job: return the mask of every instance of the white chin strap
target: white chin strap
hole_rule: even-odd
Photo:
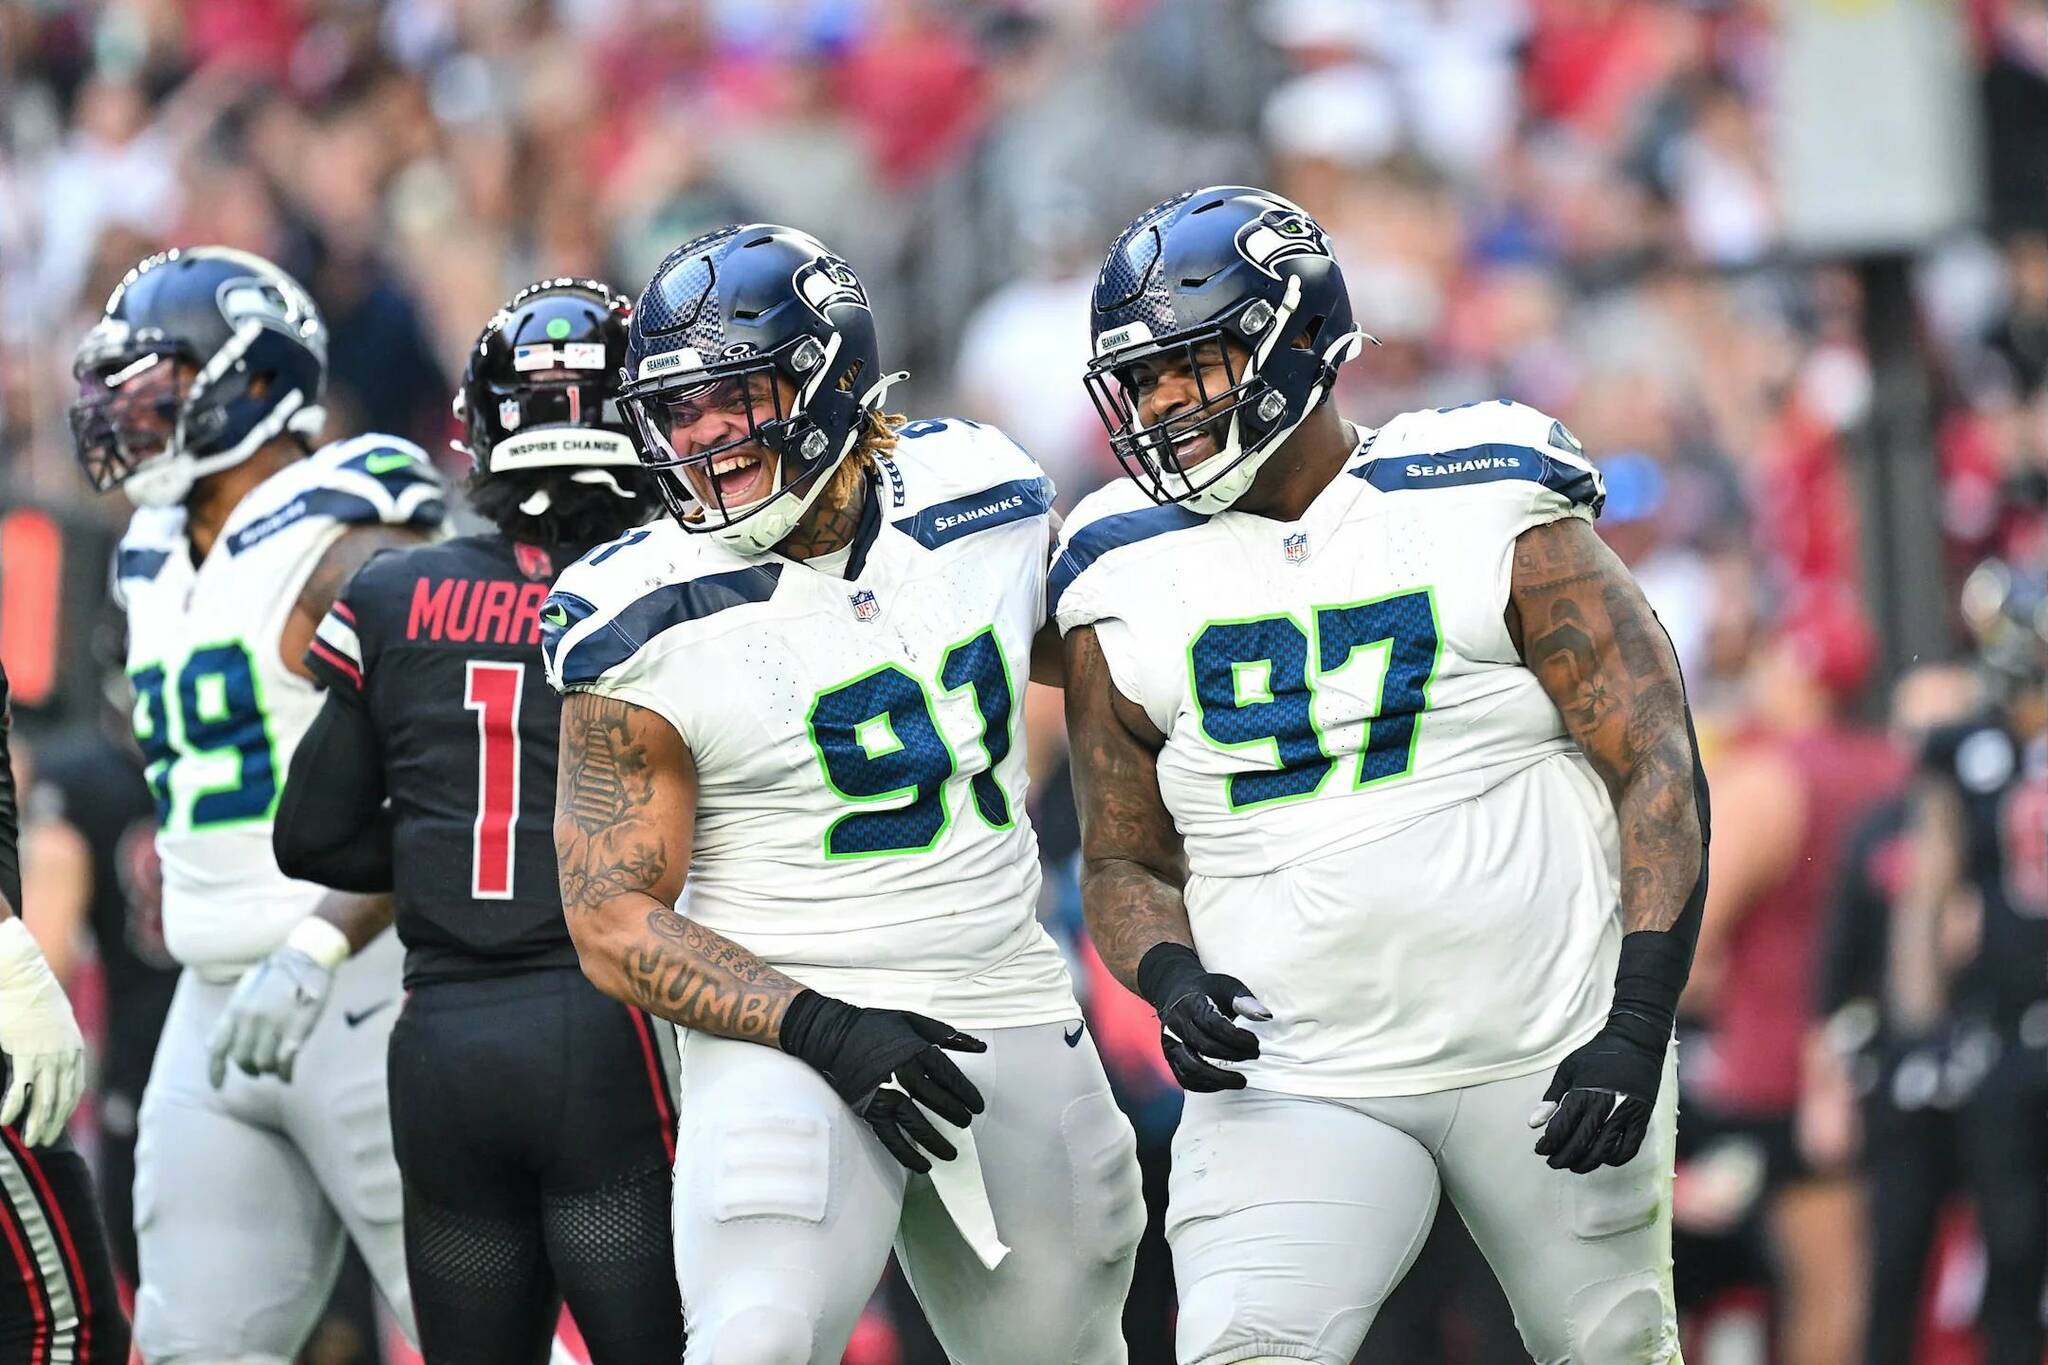
[[[182,448],[182,431],[174,434],[171,444],[163,453],[142,464],[119,485],[134,505],[149,508],[171,507],[184,501],[199,480],[242,463],[279,434],[290,431],[311,443],[325,425],[324,408],[305,405],[301,392],[293,390],[233,448],[203,456],[188,455]]]
[[[201,456],[186,454],[183,414],[164,452],[141,465],[122,482],[121,487],[135,506],[158,508],[180,504],[200,479],[240,464],[275,437],[289,431],[311,444],[325,426],[325,408],[307,402],[304,392],[295,389],[283,395],[271,412],[230,449]],[[239,362],[264,326],[256,320],[245,321],[199,372],[185,398],[184,410]]]
[[[829,484],[834,473],[862,437],[864,424],[855,422],[835,456],[813,476],[808,487],[798,495],[781,486],[751,507],[780,499],[780,506],[765,507],[737,522],[730,522],[706,531],[712,539],[743,555],[762,555],[787,538]],[[909,376],[906,370],[882,376],[859,400],[862,410],[876,411],[888,389]],[[817,366],[821,376],[829,367],[831,353]],[[778,459],[777,480],[781,482],[783,465]]]

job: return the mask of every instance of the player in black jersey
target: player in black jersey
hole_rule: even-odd
[[[539,612],[557,570],[656,510],[615,402],[629,302],[595,281],[549,280],[525,288],[492,319],[473,350],[457,403],[473,461],[470,500],[499,530],[375,558],[342,591],[307,655],[329,695],[293,760],[275,824],[275,853],[286,872],[342,889],[392,892],[409,994],[390,1040],[391,1119],[404,1189],[408,1275],[428,1361],[544,1362],[563,1299],[599,1365],[676,1361],[683,1329],[668,1234],[674,1118],[664,1038],[648,1018],[601,995],[584,978],[560,908],[552,834],[559,700],[542,676]],[[237,1021],[236,1060],[290,1074],[297,1046],[325,999],[324,953],[289,944],[256,969],[274,978]],[[363,943],[374,925],[325,925],[334,940]]]
[[[85,1163],[65,1136],[65,1126],[83,1086],[84,1047],[69,1001],[19,915],[22,902],[17,805],[8,747],[9,691],[4,669],[0,669],[0,1054],[0,1246],[0,1361],[126,1362],[130,1329],[121,1311],[104,1232]]]
[[[1971,1191],[1987,1259],[1980,1319],[1985,1365],[2039,1365],[2045,1346],[2039,1306],[2048,1260],[2048,570],[1989,561],[1972,574],[1963,594],[1964,614],[1978,640],[1980,663],[1997,701],[1974,719],[1932,732],[1925,746],[1911,804],[1909,882],[1894,911],[1892,981],[1896,1013],[1920,1059],[1920,1106],[1947,1112],[1961,1181]],[[1896,1241],[1930,1233],[1943,1185],[1937,1178],[1922,1199],[1876,1209],[1881,1238],[1890,1224]],[[1899,1305],[1889,1344],[1873,1336],[1870,1361],[1904,1360],[1915,1295],[1880,1285]],[[1976,922],[1972,935],[1954,933],[1959,906]]]

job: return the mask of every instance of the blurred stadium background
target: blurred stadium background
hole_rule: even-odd
[[[1687,1156],[1678,1184],[1679,1280],[1694,1365],[1851,1359],[1869,1258],[1855,1076],[1826,1063],[1817,1021],[1859,993],[1855,916],[1885,913],[1875,842],[1847,838],[1857,804],[1895,795],[1913,731],[1971,707],[1968,675],[1920,667],[1966,656],[1956,593],[1978,560],[2048,556],[2048,2],[2037,0],[67,0],[0,0],[0,641],[35,782],[26,847],[29,922],[98,1024],[100,1090],[75,1130],[98,1153],[112,1222],[126,1222],[127,1144],[171,974],[153,927],[147,799],[126,746],[119,621],[104,599],[105,567],[127,504],[87,496],[68,449],[71,349],[124,269],[159,246],[219,241],[273,257],[309,285],[333,328],[332,434],[383,428],[447,455],[451,384],[482,320],[516,287],[543,274],[601,275],[633,293],[666,250],[704,227],[751,216],[813,229],[863,272],[890,351],[914,372],[905,409],[993,420],[1037,454],[1071,502],[1117,472],[1081,384],[1088,282],[1113,231],[1154,199],[1204,181],[1262,182],[1308,207],[1337,239],[1361,322],[1384,343],[1348,371],[1345,411],[1368,423],[1410,407],[1510,395],[1565,419],[1607,473],[1604,533],[1640,576],[1679,646],[1717,788],[1717,833],[1794,828],[1798,882],[1760,918],[1710,920],[1686,1047]],[[1470,1363],[1523,1359],[1485,1269],[1448,1216],[1361,1360]],[[1176,1106],[1146,1014],[1076,948],[1093,1015],[1158,1193]],[[1911,1360],[1962,1365],[1984,1272],[1968,1200],[1958,1198],[1924,1241],[1926,1275],[1906,1310]],[[1078,946],[1073,819],[1059,754],[1034,755],[1051,922]],[[1156,1214],[1128,1317],[1134,1362],[1170,1361],[1172,1290]],[[850,1361],[940,1361],[899,1285],[881,1292]],[[346,1285],[308,1360],[398,1359]],[[1857,790],[1816,798],[1799,769],[1854,757]],[[1925,1181],[1960,1191],[1970,1175],[1938,1142],[1924,1146]]]

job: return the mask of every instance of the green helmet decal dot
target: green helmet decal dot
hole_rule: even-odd
[[[566,338],[572,329],[568,320],[561,318],[556,318],[549,321],[546,328],[547,335],[550,339],[559,340]]]

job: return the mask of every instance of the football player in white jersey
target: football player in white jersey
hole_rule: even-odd
[[[376,550],[426,539],[444,520],[441,484],[420,450],[403,440],[373,434],[308,451],[321,426],[327,333],[300,284],[269,262],[236,250],[205,247],[150,256],[127,274],[79,349],[74,367],[81,391],[70,417],[78,458],[96,490],[120,487],[139,508],[118,550],[117,591],[127,608],[136,733],[158,809],[165,941],[184,968],[139,1113],[135,1214],[141,1273],[135,1312],[135,1342],[147,1361],[289,1361],[319,1316],[351,1237],[410,1333],[398,1186],[384,1093],[386,1038],[398,1011],[400,950],[389,932],[347,961],[342,932],[315,912],[327,892],[281,875],[271,852],[271,822],[291,753],[322,702],[302,657],[341,583]],[[336,972],[332,1007],[281,1078],[228,1068],[235,1041],[223,1015],[232,993],[280,987],[250,966],[287,942]]]
[[[1098,1365],[1125,1360],[1119,1319],[1143,1218],[1133,1134],[1114,1104],[1058,950],[1034,918],[1040,877],[1026,802],[1021,700],[1042,625],[1052,486],[1037,465],[1000,432],[962,420],[908,422],[882,414],[885,374],[866,294],[850,268],[811,235],[755,224],[700,237],[667,257],[633,311],[624,400],[671,515],[594,551],[561,576],[541,618],[551,679],[565,691],[556,820],[563,901],[585,972],[606,992],[683,1025],[674,1230],[690,1365],[829,1365],[837,1361],[893,1246],[950,1356],[982,1365]]]
[[[1159,1010],[1167,1059],[1190,1093],[1174,1148],[1167,1227],[1181,1298],[1176,1351],[1186,1365],[1288,1359],[1346,1363],[1427,1236],[1440,1191],[1450,1197],[1501,1280],[1537,1361],[1616,1365],[1677,1360],[1668,1221],[1676,1104],[1669,1039],[1704,893],[1705,807],[1677,663],[1639,589],[1591,529],[1603,488],[1575,438],[1549,417],[1508,401],[1404,414],[1371,431],[1344,422],[1329,395],[1338,369],[1364,344],[1324,232],[1296,205],[1254,188],[1196,190],[1146,212],[1114,244],[1095,287],[1089,384],[1129,478],[1086,498],[1066,525],[1048,590],[1066,649],[1067,709],[1082,811],[1085,913],[1106,965]]]

